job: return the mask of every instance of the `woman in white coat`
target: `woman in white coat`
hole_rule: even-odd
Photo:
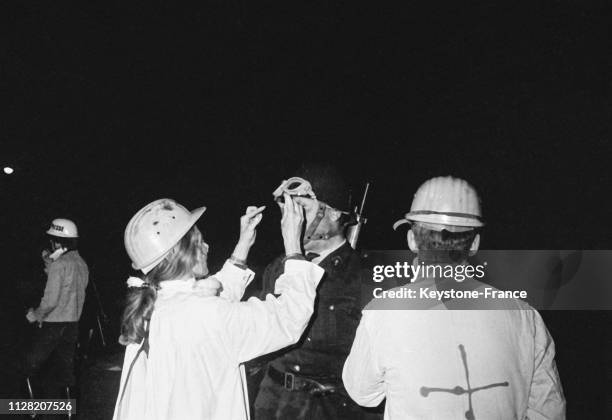
[[[268,295],[265,301],[252,298],[245,302],[239,301],[253,274],[246,266],[246,257],[255,240],[256,228],[261,219],[263,208],[249,207],[241,220],[240,238],[234,252],[220,272],[203,280],[195,280],[208,275],[207,260],[208,248],[195,224],[206,208],[201,208],[190,212],[173,200],[165,199],[155,201],[141,209],[130,221],[125,232],[125,246],[134,268],[143,271],[143,278],[129,278],[128,300],[123,317],[120,341],[127,346],[119,391],[113,419],[118,420],[152,419],[169,420],[209,419],[228,420],[249,419],[246,385],[242,363],[256,357],[293,344],[299,339],[311,316],[316,292],[323,270],[315,264],[305,261],[301,253],[300,238],[303,220],[301,207],[286,196],[281,226],[287,258],[284,275],[277,282],[275,293],[278,297]]]

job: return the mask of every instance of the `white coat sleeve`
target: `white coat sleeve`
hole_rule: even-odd
[[[142,384],[146,383],[147,363],[147,357],[142,352],[136,360],[135,358],[142,344],[129,344],[126,349],[120,382],[120,387],[116,402],[113,416],[113,420],[144,420],[146,403],[145,388]],[[129,380],[126,381],[128,373],[129,371]],[[131,372],[130,368],[134,362]]]
[[[227,299],[227,300],[237,302],[241,300],[246,288],[253,278],[255,274],[250,270],[245,270],[238,267],[228,261],[226,261],[222,269],[213,276],[215,278],[221,283],[223,289],[220,295],[220,297]]]
[[[384,370],[379,364],[375,348],[375,338],[372,333],[372,315],[368,311],[364,311],[350,352],[344,364],[342,377],[345,388],[350,397],[359,405],[369,407],[375,407],[379,405],[385,397],[384,388]]]
[[[265,302],[254,297],[245,302],[228,303],[228,309],[224,315],[225,319],[224,325],[229,337],[229,346],[238,362],[245,362],[254,358],[283,348],[297,342],[305,329],[312,314],[318,284],[324,273],[323,269],[315,264],[307,261],[290,260],[285,263],[285,273],[279,277],[276,287],[276,292],[281,294],[278,298],[268,293]]]
[[[555,361],[555,347],[554,342],[539,314],[535,311],[534,315],[535,327],[535,350],[534,373],[531,385],[526,416],[530,420],[561,420],[566,418],[566,403],[563,392]]]

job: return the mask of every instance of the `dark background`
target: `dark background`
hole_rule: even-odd
[[[205,205],[209,208],[199,225],[212,248],[212,263],[218,265],[228,255],[238,234],[238,217],[248,204],[269,205],[250,261],[259,270],[282,249],[271,191],[303,161],[332,161],[351,178],[355,197],[361,194],[365,180],[373,181],[361,245],[368,249],[404,249],[404,236],[391,231],[391,224],[409,209],[414,190],[430,176],[450,174],[468,179],[480,192],[487,224],[481,247],[491,249],[610,249],[609,231],[611,83],[609,16],[603,2],[400,2],[382,5],[370,2],[242,2],[218,0],[186,5],[160,1],[102,2],[4,2],[0,14],[0,164],[15,167],[13,176],[0,176],[6,311],[12,317],[40,297],[31,285],[44,286],[39,257],[48,223],[57,216],[75,219],[82,235],[81,248],[111,316],[117,313],[129,267],[121,236],[129,218],[144,204],[161,197],[172,197],[190,208]],[[543,313],[557,342],[559,367],[572,414],[601,419],[609,365],[608,312]],[[7,316],[7,329],[15,323]]]

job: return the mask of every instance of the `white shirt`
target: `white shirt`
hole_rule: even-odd
[[[149,329],[150,348],[148,358],[142,353],[135,363],[122,402],[117,401],[113,419],[118,420],[188,420],[192,419],[241,420],[249,418],[245,376],[242,363],[258,356],[272,352],[297,342],[305,328],[312,313],[317,286],[323,274],[323,270],[311,262],[290,260],[285,263],[285,273],[277,280],[275,292],[281,297],[267,296],[265,302],[253,297],[246,302],[238,301],[254,274],[249,270],[242,270],[228,263],[214,276],[222,283],[224,291],[221,297],[211,296],[198,296],[195,280],[163,282],[157,298]],[[119,395],[123,392],[125,378],[139,345],[133,344],[127,347]]]
[[[346,389],[353,400],[364,406],[377,406],[386,397],[385,420],[438,419],[465,419],[470,403],[466,390],[489,386],[471,393],[472,413],[475,419],[565,419],[565,401],[554,359],[554,343],[537,311],[518,300],[515,310],[447,310],[443,309],[415,310],[365,309],[351,351],[343,368],[343,379]]]

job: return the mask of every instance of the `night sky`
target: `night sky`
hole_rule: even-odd
[[[282,250],[278,226],[279,215],[270,193],[304,161],[320,160],[337,164],[351,181],[355,197],[361,194],[365,181],[373,182],[361,246],[367,249],[404,249],[404,235],[391,231],[391,224],[408,210],[416,188],[429,177],[450,174],[468,179],[480,192],[487,224],[481,247],[489,249],[609,249],[611,124],[609,22],[603,2],[404,2],[384,5],[370,2],[242,2],[220,0],[191,4],[158,1],[52,2],[44,1],[4,2],[0,14],[0,164],[16,167],[14,175],[0,177],[3,211],[4,257],[12,260],[8,272],[17,277],[41,268],[26,263],[38,258],[48,223],[55,217],[71,217],[80,225],[82,250],[97,277],[119,285],[130,272],[123,245],[123,228],[141,206],[160,197],[174,198],[191,209],[205,204],[210,209],[199,224],[212,248],[212,263],[220,264],[238,236],[238,217],[248,204],[269,205],[252,256],[254,265],[262,266]]]
[[[480,191],[487,224],[482,247],[493,249],[607,249],[610,243],[605,228],[609,215],[611,90],[606,12],[597,4],[550,3],[445,5],[405,4],[374,8],[354,3],[301,2],[293,4],[220,2],[177,5],[166,2],[105,2],[98,4],[52,4],[42,1],[5,4],[1,15],[2,107],[0,134],[2,163],[17,167],[14,175],[1,177],[7,237],[28,248],[53,217],[74,217],[83,233],[82,247],[95,255],[113,253],[127,262],[121,244],[122,231],[132,214],[149,201],[171,196],[191,208],[206,204],[209,210],[201,226],[221,261],[237,235],[237,217],[247,204],[270,204],[254,254],[263,260],[279,251],[277,213],[270,196],[274,188],[304,161],[322,160],[337,165],[351,181],[357,199],[366,180],[373,183],[366,213],[370,220],[362,236],[363,248],[394,249],[405,247],[403,235],[393,233],[389,225],[408,210],[414,190],[430,176],[450,174],[468,179]]]

